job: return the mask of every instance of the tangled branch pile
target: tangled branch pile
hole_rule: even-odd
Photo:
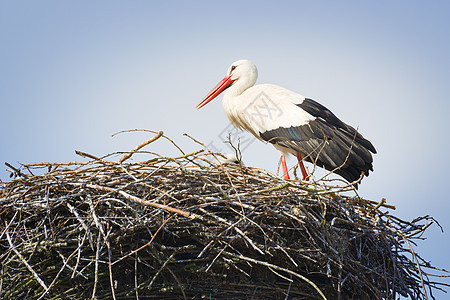
[[[393,299],[399,294],[416,299],[431,297],[433,289],[440,289],[444,285],[430,280],[429,271],[439,271],[414,252],[411,246],[435,220],[429,217],[421,217],[411,222],[403,221],[386,211],[391,207],[383,201],[378,203],[360,198],[351,187],[332,187],[329,182],[309,183],[283,180],[263,170],[213,163],[215,155],[203,150],[170,158],[154,154],[151,159],[140,162],[128,162],[139,147],[126,155],[118,162],[79,153],[91,159],[87,162],[29,164],[13,170],[15,179],[0,185],[0,238],[1,286],[0,295],[3,299],[86,298],[108,299],[131,298],[177,299],[198,298],[247,299]],[[144,145],[164,136],[160,133]],[[42,175],[33,175],[43,168]]]

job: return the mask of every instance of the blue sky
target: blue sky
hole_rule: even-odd
[[[0,1],[0,61],[1,137],[0,160],[14,164],[47,161],[79,161],[73,150],[80,150],[96,155],[129,150],[150,136],[143,134],[128,134],[111,137],[117,131],[136,128],[162,130],[187,151],[199,148],[181,135],[187,133],[206,143],[212,143],[227,151],[220,139],[221,132],[229,125],[218,99],[197,112],[195,106],[223,76],[231,62],[243,58],[252,60],[258,66],[259,76],[258,83],[274,83],[321,102],[347,123],[359,128],[363,135],[372,141],[378,152],[374,159],[374,171],[360,186],[360,195],[375,200],[385,198],[397,207],[396,215],[408,219],[428,214],[437,218],[446,231],[442,234],[436,225],[431,228],[417,251],[438,266],[450,269],[449,202],[447,192],[449,160],[448,120],[450,87],[450,2],[446,1],[340,1],[232,1],[211,3],[206,1],[187,2],[177,1]],[[276,171],[278,154],[271,146],[255,141],[243,152],[246,165]],[[177,151],[161,140],[147,149],[169,155]],[[0,179],[8,180],[7,166],[0,168]]]

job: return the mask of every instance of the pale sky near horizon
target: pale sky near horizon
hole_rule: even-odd
[[[448,115],[450,108],[450,1],[377,1],[372,3],[356,1],[231,1],[223,2],[140,1],[0,1],[0,97],[2,105],[1,117],[0,180],[9,180],[4,161],[12,164],[48,161],[68,161],[81,160],[73,151],[79,150],[99,156],[117,151],[128,151],[151,136],[141,133],[110,136],[121,130],[140,128],[164,132],[187,151],[200,148],[183,136],[183,132],[230,153],[220,139],[230,124],[222,110],[220,97],[197,112],[195,106],[223,76],[232,61],[245,58],[255,62],[259,73],[258,83],[278,84],[322,103],[344,121],[355,127],[374,144],[378,152],[374,157],[374,172],[362,182],[359,192],[362,197],[378,201],[383,198],[398,208],[392,213],[409,220],[424,215],[434,216],[445,229],[443,234],[436,225],[429,229],[425,241],[418,241],[418,252],[438,267],[450,269],[450,219],[448,215],[450,203],[447,191],[449,160]],[[244,164],[276,172],[278,154],[272,147],[255,140],[243,153]],[[159,141],[145,149],[168,155],[178,153],[170,144]],[[287,162],[291,167],[296,161],[292,159]]]

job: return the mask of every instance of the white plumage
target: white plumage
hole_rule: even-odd
[[[254,85],[257,78],[257,70],[254,64],[247,60],[240,60],[235,62],[229,67],[226,77],[198,104],[197,109],[201,108],[224,91],[223,108],[231,123],[241,129],[249,131],[259,140],[272,143],[279,151],[285,179],[290,179],[284,156],[290,153],[298,157],[304,181],[308,177],[302,161],[304,159],[339,174],[349,181],[355,181],[363,175],[367,175],[372,168],[372,157],[370,152],[376,153],[374,146],[352,127],[342,122],[329,110],[315,101],[277,85],[267,84]]]

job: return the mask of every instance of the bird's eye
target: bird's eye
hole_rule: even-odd
[[[231,68],[231,72],[233,72],[236,68],[236,66],[232,66]]]

